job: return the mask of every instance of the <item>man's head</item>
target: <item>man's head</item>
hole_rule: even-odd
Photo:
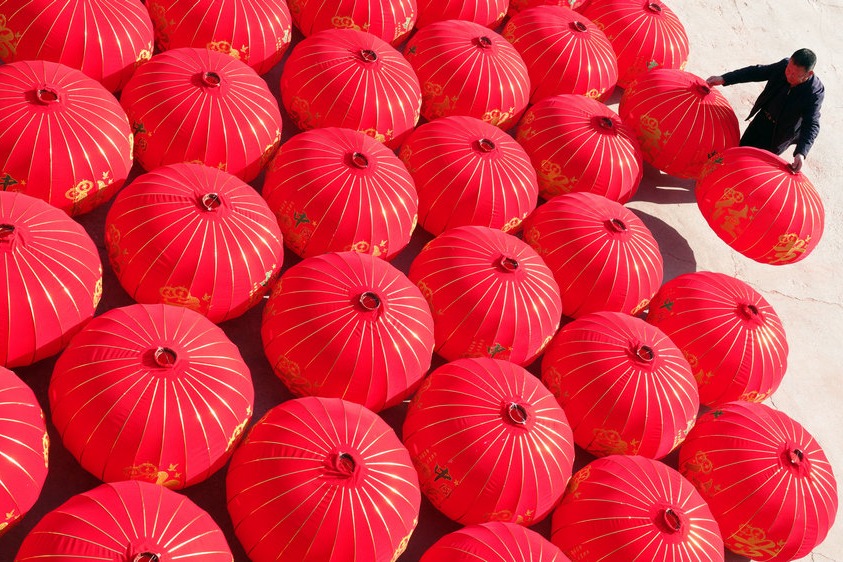
[[[804,82],[813,76],[813,69],[816,63],[817,58],[814,52],[808,49],[804,48],[794,52],[789,61],[785,71],[786,79],[791,86],[795,86]]]

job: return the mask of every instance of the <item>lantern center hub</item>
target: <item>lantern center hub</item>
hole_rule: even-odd
[[[494,150],[496,147],[495,143],[491,139],[482,138],[477,141],[477,145],[480,151],[484,153],[488,153]]]
[[[579,32],[586,32],[588,29],[586,25],[583,22],[579,21],[575,21],[571,23],[571,27],[574,31]]]
[[[804,452],[800,449],[795,447],[788,450],[788,459],[791,464],[795,466],[799,466],[804,460]]]
[[[760,314],[760,312],[756,305],[749,303],[743,303],[739,305],[739,310],[742,315],[747,319],[756,319]]]
[[[36,100],[43,105],[47,105],[59,102],[59,96],[58,92],[54,89],[50,87],[45,86],[36,90]]]
[[[171,368],[175,365],[177,358],[176,352],[170,348],[162,346],[159,346],[154,353],[154,358],[157,365],[164,368]]]
[[[143,552],[134,556],[131,562],[159,562],[160,558],[158,554],[150,552]]]
[[[372,311],[376,310],[380,308],[382,304],[380,297],[374,292],[370,291],[366,291],[361,294],[359,298],[359,302],[362,307],[367,311]]]
[[[599,122],[600,127],[607,130],[614,130],[615,126],[614,120],[607,116],[602,116],[604,117],[600,117]]]
[[[625,232],[628,230],[626,225],[621,219],[613,218],[607,221],[607,225],[611,231],[618,232],[618,233]]]
[[[646,345],[639,344],[632,350],[636,358],[643,362],[649,363],[655,360],[655,352],[651,347]]]
[[[337,453],[333,458],[333,468],[338,474],[345,477],[349,477],[353,476],[357,469],[357,464],[353,456],[349,453],[345,452]]]
[[[212,192],[204,195],[201,200],[203,207],[208,211],[213,211],[220,207],[222,203],[220,196],[216,193]]]
[[[484,49],[488,49],[492,47],[493,43],[491,39],[487,36],[481,36],[476,39],[477,43],[480,47]]]
[[[661,13],[663,9],[661,5],[659,3],[655,2],[650,2],[647,6],[647,7],[651,12],[656,13]]]
[[[362,61],[370,63],[378,60],[378,55],[374,50],[370,49],[362,49],[359,54]]]
[[[503,256],[499,263],[501,267],[504,271],[510,272],[514,272],[518,270],[519,265],[518,261],[514,258],[507,256]]]
[[[662,514],[662,520],[669,532],[674,533],[679,533],[682,529],[682,523],[680,515],[672,508],[667,507]]]
[[[359,169],[366,169],[369,165],[369,161],[365,154],[358,152],[353,152],[351,156],[351,162],[353,166]]]
[[[7,223],[2,223],[4,224],[0,224],[0,240],[5,240],[10,239],[13,235],[15,231],[15,226]]]
[[[527,424],[529,417],[527,410],[523,405],[516,402],[510,402],[506,407],[506,415],[508,420],[517,425],[522,426]]]
[[[203,84],[208,87],[212,88],[216,88],[220,86],[221,82],[221,78],[219,74],[213,71],[207,71],[202,74],[201,79]]]

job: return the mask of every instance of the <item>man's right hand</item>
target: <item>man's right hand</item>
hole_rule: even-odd
[[[710,86],[721,86],[725,84],[725,79],[721,76],[710,76],[710,77],[706,79],[706,83]]]

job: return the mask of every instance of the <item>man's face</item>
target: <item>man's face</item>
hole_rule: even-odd
[[[813,75],[813,71],[806,70],[804,67],[799,66],[791,59],[788,63],[785,70],[786,79],[791,86],[796,86],[806,81]]]

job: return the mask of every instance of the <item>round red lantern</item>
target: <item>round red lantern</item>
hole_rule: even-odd
[[[342,0],[338,2],[321,2],[309,0],[288,0],[293,19],[296,25],[306,37],[316,32],[331,28],[360,30],[373,34],[394,46],[403,43],[415,25],[418,11],[417,0]]]
[[[591,21],[567,7],[551,6],[538,6],[514,15],[503,29],[502,36],[510,42],[521,55],[528,69],[532,91],[530,100],[532,104],[547,97],[560,94],[577,94],[601,101],[607,100],[614,90],[618,74],[617,60],[611,44],[603,32]]]
[[[561,550],[538,533],[517,524],[497,521],[467,526],[443,536],[428,549],[421,558],[420,562],[439,562],[443,560],[450,562],[476,562],[480,560],[487,562],[571,562]]]
[[[366,254],[345,252],[325,254],[306,259],[287,270],[276,284],[264,310],[261,334],[265,352],[275,372],[296,396],[312,395],[343,398],[377,411],[397,404],[415,390],[430,366],[434,345],[433,322],[428,305],[418,288],[401,272],[386,262]]]
[[[454,115],[465,115],[477,118],[506,130],[515,124],[529,102],[530,80],[527,67],[517,50],[500,35],[479,24],[461,20],[448,20],[433,23],[416,32],[407,43],[404,52],[420,81],[422,97],[421,114],[428,120]]]
[[[789,561],[803,558],[825,539],[836,517],[838,502],[837,484],[830,463],[818,442],[798,423],[784,413],[762,404],[732,401],[702,416],[680,449],[679,470],[695,485],[707,502],[720,526],[727,548],[739,555],[759,561]]]
[[[120,101],[129,117],[135,137],[134,153],[139,163],[148,171],[163,165],[185,162],[202,163],[228,172],[247,182],[254,179],[274,154],[280,142],[282,122],[279,108],[265,81],[245,63],[220,52],[196,48],[177,48],[157,54],[136,72],[122,93]]]
[[[711,156],[732,147],[738,146],[740,134],[737,118],[728,101],[720,92],[709,87],[703,79],[681,70],[665,69],[655,69],[640,77],[625,90],[619,104],[619,113],[624,122],[635,130],[640,143],[645,161],[662,171],[681,178],[696,178],[700,176]]]
[[[508,16],[513,17],[520,12],[536,6],[547,6],[545,5],[566,7],[575,10],[579,9],[588,0],[510,0],[508,11]]]
[[[274,217],[266,203],[255,190],[238,178],[220,170],[197,164],[171,164],[139,176],[116,197],[105,219],[105,242],[112,268],[122,286],[135,301],[146,304],[160,303],[184,306],[203,314],[216,323],[237,317],[259,302],[284,262],[282,236]]]
[[[285,63],[280,82],[281,98],[285,109],[301,130],[325,127],[340,127],[358,130],[393,148],[398,146],[405,135],[413,129],[418,121],[422,98],[418,80],[411,66],[398,50],[375,35],[352,29],[328,29],[317,32],[298,43]]]
[[[416,474],[407,451],[390,426],[375,414],[362,406],[334,398],[307,397],[287,401],[271,409],[252,429],[233,457],[226,476],[227,506],[238,538],[252,562],[266,562],[286,559],[313,562],[354,558],[375,562],[388,562],[397,559],[406,547],[418,520],[421,497]]]
[[[19,191],[44,200],[72,215],[85,213],[109,199],[124,183],[132,166],[132,135],[127,117],[114,96],[95,80],[74,69],[57,63],[33,60],[16,62],[0,66],[0,149],[0,190],[5,191]]]
[[[621,203],[627,202],[636,192],[643,175],[642,153],[635,131],[623,122],[617,114],[603,103],[582,96],[569,94],[548,97],[529,108],[518,124],[515,138],[527,152],[538,175],[540,194],[545,200],[566,193],[587,191]]]
[[[807,257],[819,243],[823,233],[825,215],[821,197],[809,179],[801,172],[794,172],[789,163],[780,157],[767,151],[751,147],[732,147],[714,156],[697,183],[695,191],[699,209],[718,237],[739,253],[758,262],[774,265],[783,265],[797,262]]]
[[[59,2],[52,0],[0,0],[0,26],[3,30],[4,39],[0,40],[0,57],[5,62],[44,60],[62,64],[80,71],[101,84],[110,92],[117,92],[123,88],[137,67],[152,57],[154,36],[152,23],[143,3],[139,0],[84,0],[72,2]],[[77,125],[73,130],[80,133],[85,128]]]
[[[690,363],[698,385],[702,404],[712,407],[729,401],[742,400],[761,403],[777,389],[785,374],[787,366],[788,346],[783,325],[775,311],[763,296],[745,282],[722,273],[701,271],[681,275],[665,283],[651,300],[647,321],[664,331],[681,350]]]
[[[559,326],[561,311],[559,288],[546,264],[530,246],[516,237],[495,229],[477,226],[463,226],[450,229],[436,237],[421,250],[410,266],[409,277],[421,290],[433,313],[436,352],[448,361],[463,357],[489,357],[507,360],[520,365],[528,365],[543,351]]]
[[[622,205],[598,195],[583,192],[556,196],[538,208],[524,223],[524,239],[541,256],[552,272],[560,288],[563,315],[575,318],[591,312],[613,311],[636,315],[644,309],[663,282],[663,261],[657,242],[645,224],[631,211]]]
[[[155,26],[155,39],[160,50],[188,47],[204,48],[226,54],[245,63],[259,74],[264,74],[279,62],[292,40],[292,20],[286,0],[147,0],[147,8]]]
[[[29,365],[59,352],[68,344],[72,336],[92,318],[102,295],[102,268],[97,247],[84,228],[61,211],[41,200],[18,193],[0,191],[0,308],[5,311],[0,322],[0,365],[10,368]]]
[[[419,199],[419,220],[421,227],[436,236],[448,228],[467,225],[475,225],[501,229],[507,232],[518,229],[522,221],[536,207],[538,195],[538,182],[529,157],[521,146],[500,128],[472,117],[451,115],[421,125],[409,136],[402,146],[399,155],[414,179]]]
[[[551,393],[528,371],[510,362],[484,358],[466,358],[447,363],[429,375],[411,401],[403,426],[404,441],[418,472],[422,490],[433,505],[448,517],[462,524],[502,521],[529,526],[545,518],[561,498],[572,472],[574,449],[571,431],[564,413]]]
[[[472,22],[494,30],[499,25],[507,14],[509,0],[417,0],[418,6],[418,17],[416,23],[418,29],[446,20],[460,20]]]
[[[417,221],[418,199],[412,176],[395,154],[381,143],[359,131],[330,127],[301,132],[283,144],[268,167],[263,186],[263,196],[277,219],[287,247],[303,258],[336,251],[355,251],[391,259],[408,245]]]
[[[167,305],[138,305],[110,310],[94,319],[75,337],[56,363],[49,386],[49,396],[52,418],[64,444],[85,469],[103,481],[134,479],[152,482],[179,490],[203,480],[222,467],[251,417],[254,397],[250,373],[237,348],[222,331],[202,315],[186,308]]]

